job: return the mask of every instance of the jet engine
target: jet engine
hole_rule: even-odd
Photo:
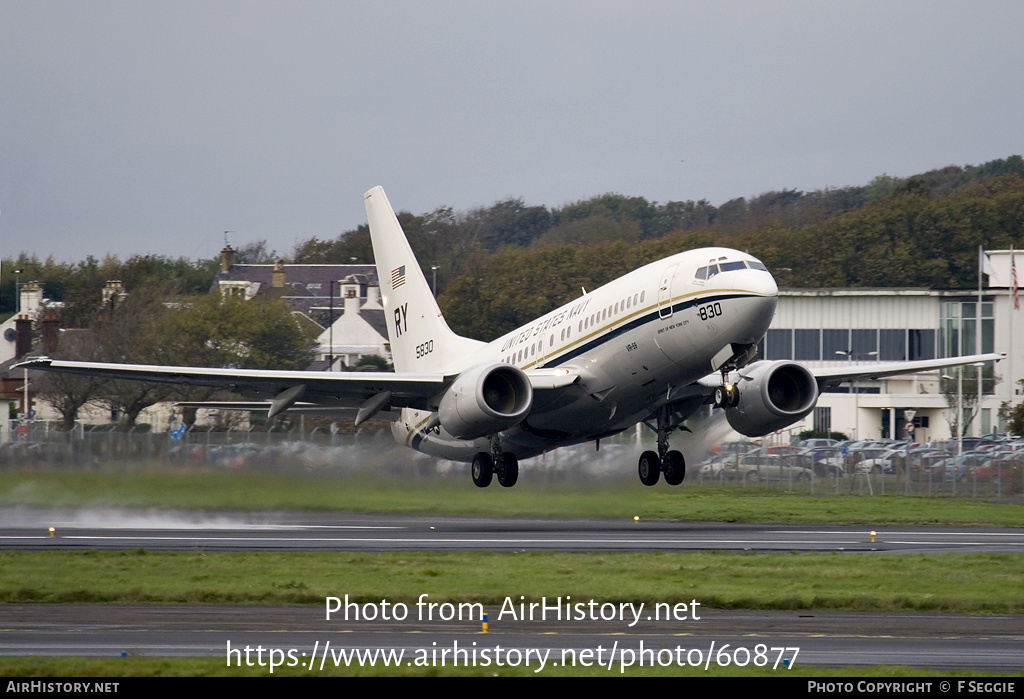
[[[736,386],[739,393],[738,406],[726,408],[726,417],[733,429],[747,437],[758,437],[783,428],[806,416],[815,406],[819,393],[817,382],[809,370],[800,364],[783,361],[770,362],[762,361],[747,366]]]
[[[497,433],[516,425],[528,415],[532,405],[533,393],[530,380],[522,370],[509,364],[494,363],[476,366],[462,373],[444,394],[439,404],[438,415],[441,426],[450,434],[461,439],[473,439]]]

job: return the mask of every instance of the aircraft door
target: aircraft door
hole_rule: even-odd
[[[673,313],[671,300],[672,298],[672,285],[678,264],[671,264],[664,272],[658,291],[658,309],[660,318],[669,318]]]

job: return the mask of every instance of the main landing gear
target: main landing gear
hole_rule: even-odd
[[[660,475],[664,473],[666,483],[673,486],[681,484],[685,477],[685,460],[681,452],[674,450],[669,450],[668,435],[671,430],[668,408],[662,408],[657,421],[658,452],[646,451],[641,454],[638,465],[638,474],[642,483],[647,486],[653,486],[658,482]]]
[[[510,452],[502,452],[498,449],[491,454],[480,452],[475,455],[472,462],[472,478],[475,485],[482,488],[489,486],[493,476],[497,476],[498,483],[504,487],[511,487],[515,485],[518,479],[519,469],[517,456]]]

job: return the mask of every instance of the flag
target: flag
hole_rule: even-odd
[[[1014,310],[1019,310],[1020,308],[1018,288],[1018,281],[1015,263],[1015,254],[1011,247],[1011,282]]]
[[[392,270],[391,276],[392,290],[396,289],[401,286],[404,285],[406,276],[405,267],[404,265]]]
[[[1002,286],[996,273],[991,260],[987,253],[982,252],[982,272],[989,277],[989,286]]]

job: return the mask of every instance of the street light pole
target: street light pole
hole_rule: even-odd
[[[853,390],[855,398],[855,426],[854,439],[859,441],[859,393],[857,389],[857,381],[855,378],[851,380],[851,389]],[[865,353],[856,353],[851,349],[844,351],[837,350],[835,354],[847,356],[848,362],[853,360],[855,356],[859,359],[864,357],[877,356],[877,351],[873,351]]]
[[[333,371],[334,358],[333,349],[334,349],[333,342],[334,305],[333,302],[335,280],[330,280],[329,283],[329,339],[328,362],[328,371]]]
[[[16,292],[16,316],[21,313],[20,296],[20,276],[24,270],[20,269],[14,269],[13,272],[16,277],[15,294]]]

